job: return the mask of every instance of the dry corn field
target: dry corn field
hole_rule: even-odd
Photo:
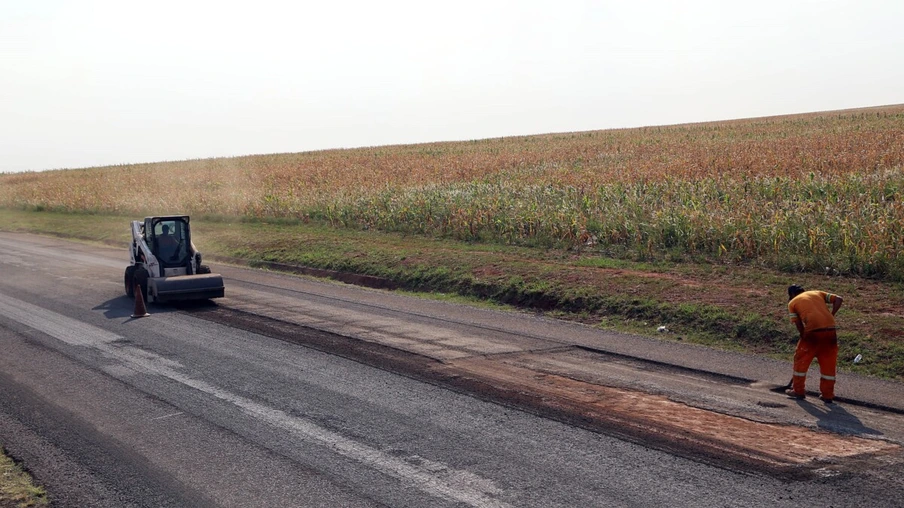
[[[543,246],[580,246],[587,250],[644,259],[692,257],[735,262],[752,261],[779,268],[850,273],[904,281],[904,105],[724,122],[412,145],[253,156],[0,175],[0,207],[141,215],[179,212],[195,215],[323,221],[337,227],[366,228],[465,240]]]

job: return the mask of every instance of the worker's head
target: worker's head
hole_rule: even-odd
[[[795,284],[788,287],[788,291],[789,301],[805,291],[805,290],[802,286]]]
[[[162,227],[162,231],[163,235],[168,235],[169,233],[170,227],[167,225],[163,225]]]

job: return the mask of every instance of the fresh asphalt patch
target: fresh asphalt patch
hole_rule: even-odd
[[[721,386],[768,395],[769,386],[758,386],[753,380],[698,371],[583,347],[565,347],[535,352],[482,355],[444,361],[403,350],[212,303],[178,306],[179,310],[197,317],[331,354],[496,403],[698,461],[749,474],[765,474],[787,480],[804,480],[885,464],[901,447],[893,442],[781,424],[755,413],[757,409],[788,408],[788,402],[757,399],[744,408],[703,409],[690,393],[702,386]],[[684,394],[661,388],[677,380],[688,385]],[[608,376],[605,380],[598,373],[602,367]]]

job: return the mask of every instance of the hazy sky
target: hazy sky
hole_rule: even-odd
[[[903,103],[904,91],[904,0],[654,1],[491,0],[443,2],[389,0],[247,1],[0,0],[0,172],[449,140],[691,122]]]

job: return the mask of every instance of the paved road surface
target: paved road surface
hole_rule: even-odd
[[[903,497],[901,385],[848,376],[841,379],[838,393],[849,401],[829,407],[811,402],[794,403],[768,390],[768,383],[783,380],[788,366],[775,362],[607,333],[548,320],[425,301],[393,294],[224,266],[213,266],[226,277],[227,297],[207,307],[150,307],[153,316],[135,321],[121,285],[127,252],[26,235],[0,233],[0,443],[47,487],[57,506],[797,506],[899,506]]]

